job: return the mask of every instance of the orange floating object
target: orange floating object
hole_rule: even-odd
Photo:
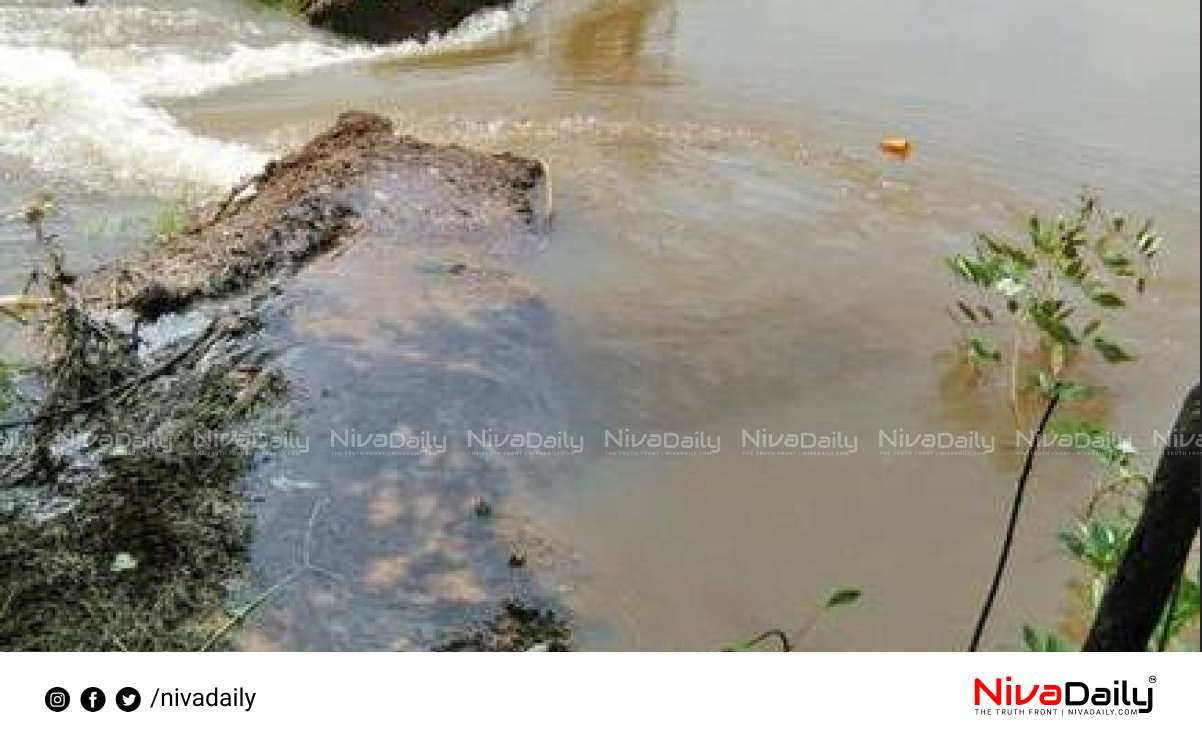
[[[904,158],[910,155],[912,148],[912,144],[908,139],[891,137],[882,140],[879,146],[882,152]]]

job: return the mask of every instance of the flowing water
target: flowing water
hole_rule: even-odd
[[[522,264],[550,316],[522,373],[498,380],[515,399],[553,388],[562,404],[506,423],[549,431],[610,430],[696,432],[721,439],[721,452],[706,456],[614,456],[597,445],[570,461],[530,461],[502,501],[515,538],[535,545],[542,579],[577,616],[586,648],[714,648],[773,626],[802,626],[832,588],[854,585],[865,591],[861,604],[818,626],[805,642],[812,649],[931,649],[963,646],[992,565],[1017,464],[1012,452],[942,454],[881,448],[881,431],[1010,434],[999,390],[970,395],[945,355],[956,332],[944,309],[955,290],[939,261],[979,230],[1015,228],[1027,210],[1068,207],[1085,187],[1116,207],[1157,218],[1170,246],[1152,295],[1121,322],[1141,361],[1107,373],[1106,415],[1155,459],[1149,431],[1167,425],[1199,368],[1199,8],[1190,0],[1041,2],[730,0],[546,0],[479,15],[441,40],[372,48],[340,40],[237,0],[95,0],[85,9],[60,0],[1,0],[0,5],[0,206],[15,207],[38,191],[52,191],[61,207],[49,224],[81,270],[137,246],[166,202],[216,193],[352,108],[381,112],[418,137],[541,157],[554,173],[555,224],[547,241]],[[1048,457],[1037,470],[1012,569],[991,632],[993,647],[1015,647],[1021,622],[1073,626],[1072,565],[1057,551],[1053,534],[1081,511],[1091,475],[1080,457]],[[305,475],[334,483],[329,502],[356,492],[377,510],[345,521],[331,552],[371,552],[374,524],[437,508],[438,488],[416,500],[378,481],[388,472],[340,468],[316,458]],[[408,636],[409,613],[374,611],[369,640],[331,639],[328,631],[296,635],[264,623],[255,638],[268,647],[387,647],[380,635]],[[842,445],[811,456],[750,456],[740,448],[741,432],[758,430],[823,432]],[[0,294],[18,289],[38,259],[23,223],[0,223]],[[369,386],[341,402],[370,421],[374,392],[403,384],[429,410],[447,389],[383,366]],[[347,290],[389,302],[387,279],[363,266]],[[915,140],[916,154],[905,162],[883,159],[875,144],[891,133]],[[266,573],[281,546],[262,528],[255,560]],[[349,336],[365,330],[349,311],[321,319]],[[336,383],[354,361],[333,359],[319,384]],[[377,561],[371,577],[388,586],[398,564]],[[475,586],[452,580],[444,593],[472,598]],[[395,605],[420,598],[401,591],[382,598]],[[439,536],[408,534],[394,549]]]

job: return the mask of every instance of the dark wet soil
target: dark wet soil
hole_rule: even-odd
[[[504,602],[494,617],[461,632],[437,650],[456,652],[566,651],[571,649],[572,639],[571,631],[565,620],[552,610],[534,607],[515,599]]]

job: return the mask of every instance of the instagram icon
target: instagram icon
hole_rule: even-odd
[[[66,709],[70,703],[70,695],[63,687],[54,687],[47,691],[45,697],[45,703],[48,709],[55,712],[60,712]]]

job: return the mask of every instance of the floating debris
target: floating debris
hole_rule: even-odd
[[[889,137],[882,140],[879,145],[882,152],[904,159],[910,156],[912,149],[912,144],[910,140],[903,138],[893,137]]]

